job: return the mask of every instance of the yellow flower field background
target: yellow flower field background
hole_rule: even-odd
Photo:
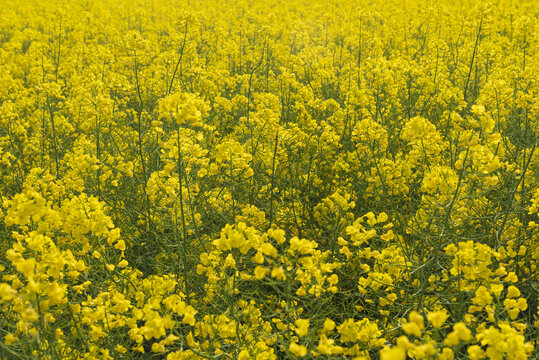
[[[539,268],[539,75],[538,30],[539,3],[535,1],[317,0],[305,1],[127,0],[0,1],[0,359],[291,359],[537,359]]]

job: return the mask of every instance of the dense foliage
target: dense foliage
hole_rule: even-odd
[[[303,1],[131,0],[0,1],[0,359],[284,359],[297,357],[327,359],[530,359],[538,357],[539,167],[539,78],[538,1],[315,0]]]

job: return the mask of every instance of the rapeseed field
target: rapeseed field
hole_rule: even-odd
[[[1,0],[0,5],[0,359],[364,359],[511,360],[538,359],[539,239],[539,2],[530,0],[289,0]]]

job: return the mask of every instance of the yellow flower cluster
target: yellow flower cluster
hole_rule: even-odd
[[[539,3],[527,0],[444,1],[264,0],[219,1],[113,0],[0,0],[0,277],[0,359],[253,359],[458,360],[539,359],[538,265],[539,261]]]

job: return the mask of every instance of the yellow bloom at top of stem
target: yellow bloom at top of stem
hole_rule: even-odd
[[[295,322],[296,328],[295,326],[295,331],[298,335],[299,337],[303,337],[307,335],[309,330],[309,323],[310,325],[309,319],[297,319]]]
[[[398,347],[392,347],[390,348],[386,348],[381,350],[380,353],[380,360],[405,360],[406,358],[406,351]]]
[[[440,328],[445,322],[448,318],[449,316],[446,310],[442,308],[442,310],[427,313],[427,318],[434,328]]]

